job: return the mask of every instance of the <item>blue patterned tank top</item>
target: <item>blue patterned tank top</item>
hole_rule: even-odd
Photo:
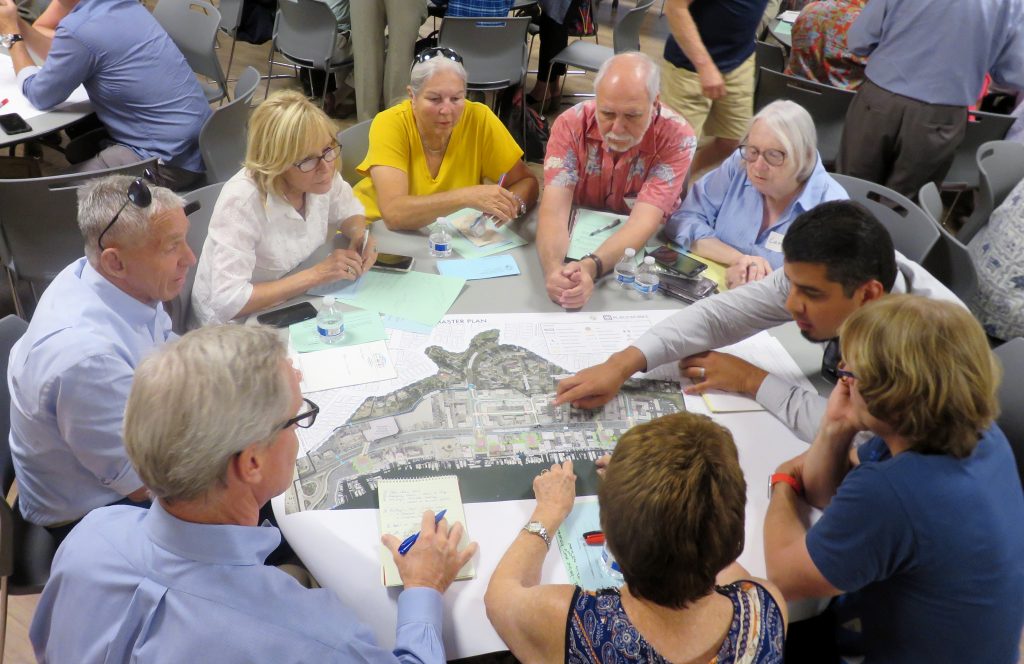
[[[590,592],[577,587],[573,596],[568,616],[566,638],[567,649],[565,663],[570,664],[631,664],[635,662],[650,664],[668,663],[647,642],[631,622],[621,605],[621,597],[617,588]],[[716,591],[730,599],[733,605],[733,619],[726,637],[711,664],[754,664],[781,663],[783,659],[784,625],[781,611],[774,599],[764,587],[752,581],[743,580],[724,586],[716,586]]]

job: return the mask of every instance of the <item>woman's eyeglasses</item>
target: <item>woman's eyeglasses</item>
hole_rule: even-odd
[[[456,51],[450,48],[444,47],[432,47],[426,49],[415,55],[414,60],[414,65],[426,62],[437,57],[442,57],[457,63],[462,64],[463,60],[462,56]]]
[[[334,145],[325,149],[320,155],[307,158],[292,164],[302,172],[310,172],[317,168],[318,164],[322,160],[328,164],[336,160],[340,151],[340,146]]]
[[[750,163],[755,163],[760,155],[771,166],[781,166],[784,162],[787,154],[781,150],[769,149],[763,151],[751,145],[743,144],[739,146],[741,158]]]
[[[154,181],[154,174],[147,168],[142,175],[131,182],[126,193],[126,200],[100,234],[97,241],[100,251],[104,251],[103,240],[104,236],[111,228],[117,220],[129,202],[142,209],[147,208],[152,204],[152,194],[145,180]]]
[[[303,398],[303,402],[308,407],[305,411],[288,420],[278,428],[280,430],[289,429],[293,424],[301,428],[310,428],[315,422],[319,412],[319,406],[308,399]]]

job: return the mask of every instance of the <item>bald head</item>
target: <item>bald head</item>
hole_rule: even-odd
[[[657,102],[660,81],[658,68],[648,56],[637,52],[615,55],[601,66],[595,81],[597,123],[607,149],[619,153],[625,152],[639,145],[651,124]]]
[[[648,103],[653,103],[659,95],[660,77],[659,69],[651,58],[641,52],[628,52],[613,56],[601,66],[595,78],[595,92],[599,98],[608,97],[645,95]]]

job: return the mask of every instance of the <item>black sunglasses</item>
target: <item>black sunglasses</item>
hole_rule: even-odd
[[[308,409],[283,423],[279,428],[279,430],[287,429],[293,425],[303,428],[310,428],[315,422],[319,413],[319,406],[307,398],[302,398]]]
[[[152,202],[152,193],[144,180],[154,181],[154,174],[147,168],[142,175],[131,182],[126,193],[126,201],[122,205],[114,216],[101,233],[97,241],[100,251],[104,251],[103,238],[117,220],[129,202],[140,208],[148,208]]]
[[[426,62],[437,57],[442,57],[457,63],[462,64],[463,60],[462,56],[456,51],[447,47],[432,47],[426,49],[415,55],[413,65]]]

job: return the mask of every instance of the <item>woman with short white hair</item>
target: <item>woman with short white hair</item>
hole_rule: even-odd
[[[803,212],[825,201],[849,199],[847,193],[825,170],[816,147],[816,133],[813,121],[807,111],[793,101],[779,100],[764,107],[752,120],[750,128],[735,153],[718,167],[698,180],[666,226],[666,236],[689,251],[727,266],[727,280],[730,287],[761,279],[783,265],[782,240],[791,223]]]
[[[466,100],[466,72],[458,53],[449,48],[435,47],[418,54],[412,69],[409,99],[378,114],[371,124],[368,153],[356,170],[368,177],[355,186],[355,192],[365,208],[367,219],[382,218],[389,229],[414,230],[426,226],[437,218],[464,208],[472,208],[492,216],[500,224],[523,215],[537,200],[540,185],[522,160],[523,151],[487,105]],[[495,184],[482,184],[486,179]]]

